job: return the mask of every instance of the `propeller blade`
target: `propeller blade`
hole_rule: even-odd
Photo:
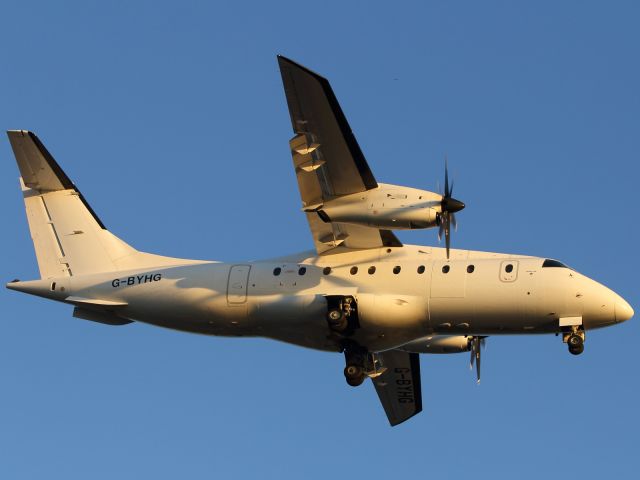
[[[476,354],[476,362],[477,380],[477,384],[480,384],[481,374],[480,376],[481,371],[480,366],[481,368],[481,354],[480,343],[480,339],[478,339],[478,344]]]
[[[451,231],[451,224],[457,232],[457,222],[454,213],[459,211],[466,207],[464,203],[452,197],[454,182],[449,183],[448,166],[448,159],[445,153],[445,167],[444,190],[444,194],[442,195],[439,222],[438,238],[440,242],[444,233],[446,248],[446,258],[450,259]]]
[[[450,217],[451,216],[447,215],[445,230],[445,235],[446,255],[447,259],[449,259],[450,255],[450,242],[451,238],[450,233]]]
[[[448,174],[448,160],[446,154],[445,155],[445,183],[444,187],[445,189],[444,193],[444,197],[447,198],[451,196],[449,189]]]
[[[475,362],[475,356],[474,341],[474,337],[471,337],[470,344],[470,360],[469,369],[472,370]]]
[[[481,372],[480,368],[481,366],[481,346],[485,346],[485,337],[474,336],[469,338],[470,360],[470,365],[469,363],[470,370],[473,370],[474,364],[476,368],[477,383],[480,384]]]

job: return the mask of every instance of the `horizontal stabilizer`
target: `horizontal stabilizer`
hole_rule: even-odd
[[[120,317],[111,312],[106,312],[94,310],[91,310],[79,307],[75,307],[73,313],[73,317],[109,325],[116,326],[126,325],[134,322],[128,319]]]
[[[105,300],[97,299],[93,299],[75,296],[70,296],[65,298],[65,301],[71,303],[79,305],[85,305],[101,307],[123,307],[129,304],[126,302],[120,302]]]

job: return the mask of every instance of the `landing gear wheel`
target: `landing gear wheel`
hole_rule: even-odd
[[[338,331],[341,331],[345,329],[347,325],[347,319],[342,309],[336,308],[329,310],[327,314],[327,319],[331,328]]]
[[[366,378],[363,367],[356,365],[347,365],[344,370],[344,374],[347,382],[350,386],[356,387],[362,384]]]
[[[581,336],[576,334],[571,334],[567,341],[569,352],[574,355],[580,355],[584,350],[584,341]]]

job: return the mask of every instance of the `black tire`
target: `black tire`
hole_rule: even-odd
[[[330,323],[338,323],[343,319],[344,315],[341,309],[330,309],[327,314],[327,317]]]
[[[331,328],[337,331],[343,331],[347,326],[347,319],[344,313],[341,309],[336,308],[334,309],[330,309],[327,313],[326,317],[329,324]]]
[[[584,345],[582,342],[577,345],[569,345],[569,352],[574,355],[580,355],[584,350]]]
[[[347,383],[349,386],[356,387],[360,386],[364,381],[364,377],[363,377],[359,379],[351,379],[347,378]]]
[[[361,385],[364,381],[366,377],[364,374],[364,371],[362,367],[357,365],[347,365],[344,370],[344,373],[347,383],[351,386],[355,387]]]

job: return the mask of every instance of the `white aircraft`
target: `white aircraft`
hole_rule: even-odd
[[[22,130],[7,132],[19,167],[28,221],[41,276],[39,280],[9,282],[7,288],[73,305],[73,316],[114,326],[137,321],[184,331],[223,336],[262,336],[324,351],[343,352],[347,363],[344,372],[348,385],[356,386],[371,377],[391,425],[399,424],[422,410],[419,354],[470,352],[480,381],[480,348],[487,335],[559,333],[573,355],[583,352],[585,331],[629,320],[635,312],[621,296],[556,260],[519,255],[450,249],[451,226],[455,226],[454,214],[465,206],[453,197],[445,165],[444,194],[376,182],[330,86],[324,78],[284,57],[278,57],[294,133],[290,146],[303,207],[315,244],[316,250],[273,259],[232,264],[171,258],[140,252],[110,233],[34,133]],[[390,230],[437,227],[445,238],[446,249],[402,244]]]

